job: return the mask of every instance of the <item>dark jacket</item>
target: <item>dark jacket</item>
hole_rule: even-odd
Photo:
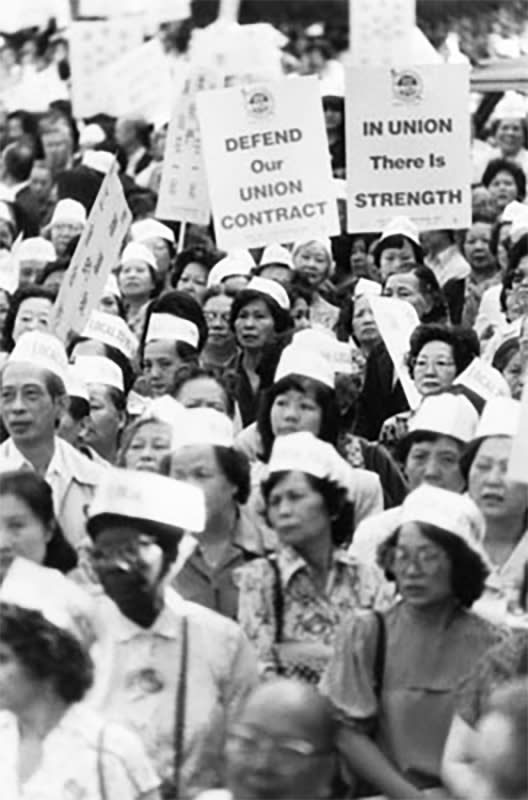
[[[358,413],[354,433],[371,441],[377,440],[382,425],[385,420],[395,414],[410,409],[407,400],[399,381],[394,381],[394,370],[391,358],[384,344],[380,342],[372,351],[367,360],[365,380],[358,402]]]

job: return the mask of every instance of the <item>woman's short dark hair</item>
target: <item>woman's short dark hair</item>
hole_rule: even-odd
[[[170,389],[170,394],[177,399],[179,393],[184,385],[191,381],[201,379],[209,379],[215,381],[224,393],[226,402],[226,410],[229,417],[233,418],[235,413],[235,401],[234,388],[231,384],[227,375],[220,376],[212,369],[203,367],[196,363],[189,363],[179,368],[175,374],[172,386]]]
[[[249,497],[251,485],[250,478],[250,467],[249,460],[245,454],[231,447],[215,446],[213,447],[218,464],[226,479],[237,488],[235,499],[239,504],[244,505],[247,501]]]
[[[38,282],[39,285],[44,286],[46,280],[52,275],[56,273],[65,273],[68,268],[70,260],[67,258],[62,259],[60,258],[55,261],[50,262],[46,263],[45,267],[39,277]]]
[[[29,507],[31,511],[50,532],[51,537],[47,543],[43,566],[54,568],[65,574],[73,570],[77,565],[78,560],[76,551],[66,538],[55,516],[51,486],[43,478],[33,471],[16,470],[0,473],[0,497],[7,495],[14,495]]]
[[[230,317],[230,325],[233,330],[238,316],[244,307],[250,303],[259,300],[264,302],[274,320],[275,332],[279,334],[284,332],[293,326],[292,320],[289,311],[281,307],[270,297],[266,294],[252,289],[242,289],[235,297],[231,308]]]
[[[520,343],[518,337],[511,337],[502,343],[496,351],[492,361],[492,366],[500,372],[503,373],[514,355],[520,352]]]
[[[287,375],[262,392],[257,415],[257,428],[261,438],[263,460],[268,462],[275,437],[271,425],[271,409],[276,398],[280,395],[292,390],[297,391],[303,394],[312,393],[321,410],[321,427],[317,437],[334,445],[336,445],[339,428],[339,413],[336,399],[335,390],[313,379],[299,375]]]
[[[1,602],[0,607],[0,640],[12,650],[16,658],[28,673],[36,680],[50,682],[55,692],[65,703],[70,704],[80,701],[92,685],[94,672],[93,663],[88,652],[73,634],[50,623],[39,611],[22,608],[18,606]]]
[[[203,246],[198,245],[184,250],[178,254],[175,260],[175,264],[170,276],[170,285],[175,289],[186,267],[191,263],[197,263],[203,266],[208,274],[217,260],[219,254]]]
[[[414,364],[424,346],[430,342],[437,341],[446,343],[452,350],[457,375],[464,371],[469,365],[480,353],[480,346],[478,337],[474,330],[460,326],[448,327],[438,324],[423,324],[416,327],[411,336],[408,362],[410,374],[413,378]]]
[[[405,435],[397,444],[397,450],[398,462],[405,465],[406,460],[413,445],[423,443],[433,443],[444,437],[443,434],[437,433],[432,431],[418,430]],[[449,437],[454,441],[459,443],[459,451],[461,455],[464,446],[462,442],[454,437]]]
[[[499,172],[506,172],[510,174],[516,185],[517,189],[517,200],[523,201],[526,194],[526,177],[523,169],[513,162],[502,158],[498,158],[490,161],[486,167],[482,176],[482,183],[487,189]]]
[[[394,234],[383,239],[375,244],[372,253],[375,265],[379,268],[381,255],[385,249],[396,248],[400,249],[404,247],[406,243],[410,245],[412,249],[414,262],[418,265],[423,264],[423,250],[420,245],[416,243],[408,237],[401,234]]]
[[[453,593],[463,607],[469,608],[483,593],[489,570],[482,559],[476,554],[462,538],[452,533],[433,525],[422,523],[417,523],[423,536],[442,549],[448,556],[451,566],[451,580]],[[377,552],[377,561],[384,571],[387,580],[395,581],[393,565],[394,551],[397,545],[400,529],[398,528],[390,537],[379,545]]]
[[[350,500],[345,489],[326,478],[318,478],[310,474],[305,473],[310,486],[323,497],[326,509],[331,519],[331,533],[334,546],[338,547],[350,543],[354,529],[354,505]],[[261,485],[262,493],[267,507],[270,495],[275,486],[279,483],[288,475],[288,471],[280,471],[270,475]]]
[[[421,322],[426,324],[436,322],[440,323],[448,321],[448,306],[443,292],[434,273],[429,267],[419,264],[409,265],[408,271],[413,273],[417,279],[419,284],[421,294],[430,298],[431,304],[430,310],[423,315]]]
[[[500,298],[502,310],[506,311],[506,293],[513,288],[513,279],[516,272],[522,259],[528,256],[528,232],[522,235],[510,249],[508,255],[508,264],[503,276],[502,283],[502,289]]]
[[[32,298],[45,298],[53,305],[56,298],[56,292],[45,287],[34,285],[26,285],[16,290],[13,294],[8,312],[7,311],[2,338],[2,350],[10,353],[13,348],[15,343],[12,337],[14,327],[19,309],[22,303],[26,300]]]
[[[184,361],[190,361],[197,358],[206,342],[208,333],[207,325],[201,307],[195,298],[184,292],[172,290],[151,301],[147,307],[144,325],[140,340],[139,350],[140,362],[143,363],[147,332],[152,314],[171,314],[176,317],[186,320],[194,324],[198,330],[198,344],[196,349],[186,342],[176,342],[178,355]]]

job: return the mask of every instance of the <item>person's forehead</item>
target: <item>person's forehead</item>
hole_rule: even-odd
[[[449,452],[460,456],[462,451],[462,444],[452,437],[448,436],[438,435],[431,432],[427,439],[419,439],[412,444],[408,454],[415,454],[419,452],[433,452],[437,453],[444,452]]]
[[[285,697],[283,691],[276,695],[274,692],[260,694],[248,702],[241,717],[241,723],[253,729],[256,734],[260,733],[267,736],[273,736],[281,739],[286,738],[296,738],[308,741],[319,747],[323,743],[320,728],[320,715],[313,710],[305,697],[303,701]]]
[[[190,379],[183,384],[179,392],[179,400],[185,404],[185,401],[189,399],[196,399],[202,397],[205,399],[221,399],[223,404],[225,399],[225,394],[224,390],[213,377],[205,376]]]
[[[29,362],[16,362],[18,363],[7,364],[4,368],[1,374],[0,381],[2,387],[28,384],[46,386],[46,371],[36,365]]]
[[[204,311],[219,310],[229,310],[232,305],[233,299],[227,295],[221,294],[209,298],[204,305]]]

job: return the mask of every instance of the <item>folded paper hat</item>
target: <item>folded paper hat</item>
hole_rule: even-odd
[[[215,264],[209,273],[207,284],[208,287],[219,285],[225,280],[231,277],[241,276],[249,278],[255,266],[255,262],[248,250],[233,250]]]
[[[137,338],[128,327],[126,323],[121,317],[103,312],[95,310],[91,312],[87,323],[82,333],[83,337],[96,340],[116,348],[121,352],[130,360],[134,358],[137,352],[139,344]]]
[[[214,409],[208,408],[193,408],[185,410],[184,416],[173,433],[173,450],[189,446],[202,445],[220,446],[230,448],[234,446],[234,429],[232,420],[225,414]]]
[[[169,313],[153,313],[149,318],[147,331],[145,339],[145,343],[156,340],[168,340],[185,342],[196,349],[199,343],[199,329],[194,323],[187,319],[181,318]]]
[[[393,217],[383,230],[380,238],[377,243],[377,247],[386,239],[392,236],[404,236],[413,242],[417,245],[420,245],[419,234],[418,229],[412,220],[407,217],[402,215],[402,216]]]
[[[514,437],[517,433],[520,424],[521,402],[510,397],[494,397],[487,401],[482,412],[480,419],[473,438],[474,440],[492,436],[501,436]]]
[[[40,331],[29,331],[22,334],[16,343],[14,348],[7,360],[7,364],[18,363],[27,363],[48,371],[56,375],[66,384],[68,369],[68,361],[64,346],[60,340],[52,334]]]
[[[522,236],[528,233],[528,207],[524,206],[524,212],[516,215],[512,222],[509,234],[510,244],[514,246]]]
[[[490,117],[490,121],[506,119],[520,119],[524,120],[528,112],[528,103],[525,96],[513,90],[507,90],[495,107]]]
[[[82,147],[93,147],[101,143],[106,139],[106,135],[101,126],[95,123],[91,123],[83,127],[79,136],[79,145]]]
[[[9,603],[30,610],[39,611],[48,622],[73,634],[87,646],[93,642],[94,634],[93,620],[94,616],[94,607],[90,596],[79,586],[54,569],[47,568],[22,558],[16,558],[10,567],[0,587],[0,602]]]
[[[52,262],[56,260],[56,254],[52,243],[43,237],[38,236],[25,239],[21,241],[16,251],[16,257],[19,263],[27,261],[38,261],[44,263]]]
[[[108,358],[101,356],[90,356],[86,355],[77,357],[72,367],[74,375],[80,379],[84,380],[86,384],[100,384],[112,387],[124,393],[124,382],[122,370],[115,362]]]
[[[504,209],[500,218],[501,223],[513,223],[515,219],[519,216],[523,216],[526,214],[527,208],[525,204],[515,200],[507,204]]]
[[[276,370],[273,383],[277,383],[284,378],[291,375],[297,375],[317,381],[333,389],[335,386],[335,372],[332,364],[327,360],[317,351],[312,351],[305,346],[296,344],[294,339],[294,343],[285,347],[281,354]]]
[[[13,250],[9,251],[3,249],[0,253],[0,288],[9,294],[13,294],[17,288],[19,283],[19,262]]]
[[[147,400],[147,403],[140,413],[140,419],[145,420],[150,420],[162,422],[170,426],[174,436],[185,423],[186,411],[185,407],[168,394],[151,400]]]
[[[150,266],[153,270],[157,271],[157,262],[151,250],[143,244],[136,242],[131,242],[126,245],[121,256],[120,263],[123,266],[128,263],[138,261],[144,262]]]
[[[115,468],[105,470],[88,511],[87,529],[91,536],[97,536],[108,517],[119,517],[131,520],[139,524],[161,526],[164,532],[172,536],[180,536],[183,529],[196,533],[203,531],[205,523],[205,503],[203,491],[199,488],[177,480],[156,474]]]
[[[73,364],[68,366],[65,384],[66,392],[69,397],[74,397],[83,399],[89,404],[89,395],[87,383],[77,367]]]
[[[267,296],[273,300],[278,306],[284,310],[290,310],[290,301],[287,293],[283,286],[276,281],[269,279],[256,276],[249,281],[244,291],[251,291],[258,292]]]
[[[354,298],[356,299],[362,296],[381,296],[382,286],[378,282],[363,278],[360,278],[357,282],[354,289]]]
[[[340,342],[329,328],[319,328],[313,327],[296,332],[292,340],[292,345],[301,347],[319,355],[332,367],[335,374],[352,374],[355,370],[353,359],[353,351],[358,349],[348,342]]]
[[[398,521],[400,525],[413,522],[427,524],[448,532],[462,539],[487,565],[488,559],[482,546],[485,530],[485,520],[475,503],[468,496],[424,484],[408,494],[403,503]]]
[[[333,261],[333,257],[331,243],[330,239],[325,237],[315,237],[307,237],[295,242],[292,249],[292,257],[294,259],[299,249],[314,243],[322,247],[325,251],[330,262]]]
[[[85,151],[82,158],[82,165],[105,175],[110,171],[115,161],[115,156],[109,152],[100,150],[98,151],[90,149]]]
[[[489,400],[493,397],[507,397],[511,396],[511,392],[507,383],[500,372],[488,364],[482,359],[478,357],[473,359],[469,365],[463,372],[458,375],[454,381],[454,385],[461,385],[476,393],[480,397],[485,400]]]
[[[68,198],[64,198],[57,203],[53,212],[50,223],[51,227],[55,224],[79,224],[84,226],[87,218],[85,207],[78,201]]]
[[[260,262],[260,268],[273,264],[277,264],[285,266],[292,270],[294,269],[292,255],[288,249],[277,243],[269,244],[264,250]]]
[[[409,420],[408,432],[409,436],[417,432],[429,432],[444,436],[451,437],[465,443],[471,441],[474,437],[479,420],[478,413],[470,401],[463,395],[456,395],[446,392],[425,397],[415,413]]]
[[[167,226],[153,218],[150,218],[137,221],[131,225],[131,234],[132,240],[141,243],[156,238],[161,238],[175,245],[175,236],[173,231]]]

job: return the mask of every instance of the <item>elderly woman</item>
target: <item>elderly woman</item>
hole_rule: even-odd
[[[30,285],[19,289],[13,294],[4,324],[2,342],[2,350],[9,353],[18,339],[24,332],[34,330],[48,330],[50,316],[55,300],[55,293],[42,287]]]
[[[244,426],[249,425],[256,417],[259,392],[262,388],[262,378],[260,372],[264,355],[276,345],[277,337],[291,327],[290,302],[286,291],[280,284],[273,280],[255,277],[248,284],[246,288],[237,295],[232,305],[230,323],[241,351],[237,366],[237,386],[236,395]]]
[[[240,568],[237,579],[239,584],[239,621],[258,653],[262,673],[296,676],[311,682],[317,682],[329,657],[337,626],[353,609],[373,607],[379,586],[373,573],[340,548],[348,538],[353,524],[354,510],[349,498],[346,466],[332,447],[307,431],[279,436],[274,443],[268,467],[268,477],[262,487],[269,524],[277,535],[278,543],[275,557],[258,559]]]
[[[200,353],[207,337],[207,326],[201,308],[194,298],[180,291],[172,291],[166,293],[150,304],[147,310],[144,329],[140,346],[140,358],[150,397],[160,397],[170,391],[176,372],[185,364],[197,364]]]
[[[170,391],[171,395],[186,408],[209,408],[214,409],[232,418],[235,416],[235,401],[232,388],[228,384],[227,380],[217,375],[216,371],[190,363],[180,368],[175,375],[173,384]]]
[[[116,274],[118,284],[125,310],[127,323],[132,331],[139,337],[143,329],[145,314],[148,302],[152,297],[156,296],[161,288],[161,282],[157,270],[157,263],[153,254],[145,245],[135,242],[131,242],[124,248]]]
[[[206,290],[202,299],[202,308],[207,327],[207,340],[200,357],[200,363],[205,367],[215,370],[221,375],[227,370],[235,369],[239,353],[235,335],[230,326],[230,320],[233,298],[224,292],[220,286],[213,286]]]
[[[182,251],[176,258],[175,267],[171,277],[171,285],[180,291],[189,294],[201,305],[203,305],[203,298],[208,286],[208,277],[217,255],[203,247],[196,247]]]
[[[58,201],[53,212],[49,227],[51,242],[55,250],[56,255],[60,258],[65,256],[71,241],[82,233],[87,217],[85,207],[77,201],[69,198],[65,198]]]
[[[107,719],[123,723],[137,731],[163,779],[163,797],[193,797],[201,791],[219,786],[223,770],[223,751],[227,726],[231,725],[243,701],[257,681],[256,663],[249,644],[236,624],[200,605],[186,602],[167,586],[174,568],[184,531],[199,533],[205,525],[205,504],[202,491],[196,487],[162,476],[129,470],[108,469],[105,473],[89,511],[87,528],[94,541],[93,563],[105,594],[100,601],[104,610],[108,636],[102,658],[105,668],[96,687],[96,696]]]
[[[330,699],[342,721],[341,752],[353,775],[370,784],[372,791],[390,797],[419,798],[423,789],[439,785],[441,756],[455,706],[455,688],[479,657],[501,637],[502,631],[469,610],[483,590],[487,569],[485,557],[480,544],[483,522],[477,508],[467,497],[429,486],[423,486],[410,494],[404,502],[396,529],[380,549],[380,562],[389,578],[395,580],[401,600],[381,614],[357,613],[345,621],[337,637],[333,656],[320,688]]]
[[[206,506],[206,518],[204,530],[198,537],[198,544],[175,578],[173,585],[185,599],[199,603],[236,620],[238,607],[238,590],[233,579],[233,570],[263,554],[263,545],[255,525],[243,507],[247,501],[250,489],[250,471],[248,458],[234,448],[233,422],[226,415],[212,409],[197,408],[187,410],[175,434],[170,456],[165,460],[169,474],[175,478],[197,486],[204,491]]]
[[[474,436],[462,460],[462,468],[468,480],[468,493],[483,514],[485,521],[485,533],[483,544],[493,568],[486,584],[486,591],[478,607],[483,613],[503,620],[509,612],[518,613],[523,611],[521,596],[527,573],[528,551],[528,491],[525,484],[516,483],[507,477],[508,464],[514,436],[519,424],[520,402],[510,398],[493,398],[486,404]]]
[[[485,187],[489,189],[492,198],[499,214],[503,212],[506,206],[511,202],[516,200],[520,202],[524,201],[526,193],[526,176],[521,167],[511,161],[506,159],[498,158],[489,162],[482,176],[482,182]]]
[[[124,800],[157,800],[159,782],[138,739],[124,728],[109,724],[82,702],[92,683],[94,669],[79,622],[79,614],[83,609],[78,594],[80,590],[58,575],[21,560],[11,580],[4,583],[0,592],[0,743],[2,750],[0,779],[4,796],[10,800],[56,800],[60,797],[84,797],[96,800],[118,797]]]
[[[525,379],[525,372],[523,368],[519,338],[515,335],[506,339],[497,349],[493,357],[492,366],[500,372],[507,384],[514,399],[520,400]]]
[[[457,376],[464,371],[475,357],[479,355],[479,345],[477,337],[472,331],[461,328],[447,328],[439,324],[419,325],[414,331],[410,340],[410,347],[408,357],[409,372],[419,394],[422,398],[445,391],[449,388]],[[383,445],[397,458],[399,441],[406,435],[412,411],[405,411],[386,419],[382,426],[378,441]]]
[[[157,273],[161,282],[166,286],[175,251],[175,236],[173,231],[167,226],[152,218],[147,218],[138,221],[132,224],[130,233],[133,241],[137,242],[146,246],[152,253],[156,259]]]
[[[377,270],[383,283],[392,274],[407,270],[412,263],[423,264],[423,252],[420,244],[418,230],[408,217],[395,217],[387,225],[380,238],[373,247],[372,253]]]
[[[324,298],[321,290],[327,285],[334,266],[332,251],[330,241],[323,239],[306,239],[295,244],[292,251],[292,256],[295,273],[311,290],[310,314],[310,321],[312,325],[319,325],[333,330],[339,317],[339,309]]]
[[[183,410],[181,404],[167,395],[152,401],[141,416],[124,429],[117,461],[118,466],[133,470],[160,473],[163,457],[170,453],[172,444],[174,429],[182,422]]]

